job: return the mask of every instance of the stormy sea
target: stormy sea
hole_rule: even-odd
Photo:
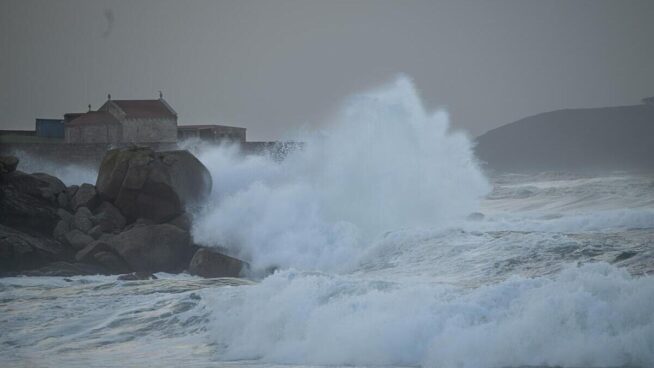
[[[292,138],[305,144],[280,155],[243,155],[237,146],[187,144],[212,173],[214,184],[211,200],[195,210],[193,236],[196,243],[221,249],[251,263],[245,279],[204,279],[186,275],[157,274],[158,280],[118,281],[116,276],[22,277],[0,278],[0,367],[212,367],[399,366],[450,368],[549,367],[654,367],[654,176],[623,172],[580,174],[547,172],[527,174],[490,173],[474,156],[471,139],[450,127],[445,111],[427,112],[410,80],[401,78],[383,88],[351,97],[324,128]],[[51,172],[71,185],[95,180],[94,171],[76,167],[48,167],[46,162],[22,162],[33,170]]]

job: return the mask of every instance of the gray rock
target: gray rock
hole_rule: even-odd
[[[93,258],[96,263],[104,267],[111,274],[121,274],[129,272],[130,270],[126,262],[122,258],[111,251],[100,251],[95,254]]]
[[[219,253],[207,248],[201,248],[196,251],[189,265],[189,272],[194,275],[210,278],[221,277],[239,277],[243,271],[247,268],[247,263],[232,257]]]
[[[106,270],[99,266],[83,263],[61,262],[54,262],[35,270],[28,271],[21,273],[27,276],[46,276],[67,277],[79,275],[86,275],[107,274]]]
[[[130,281],[143,280],[158,279],[155,275],[149,272],[134,272],[127,274],[121,275],[116,279],[123,281]]]
[[[192,226],[192,222],[191,215],[185,212],[167,223],[178,227],[181,229],[186,231],[190,231]]]
[[[176,272],[182,270],[186,265],[190,257],[190,234],[174,226],[166,224],[150,225],[138,226],[114,236],[107,240],[112,247],[127,263],[130,269],[134,271],[161,272]]]
[[[68,208],[69,206],[69,197],[67,193],[63,192],[57,195],[57,205],[61,208]]]
[[[35,173],[30,175],[45,184],[40,186],[40,195],[44,198],[52,201],[56,201],[59,194],[63,192],[66,188],[65,184],[57,178],[48,174],[42,173]]]
[[[72,224],[73,227],[80,230],[85,233],[89,232],[93,226],[92,220],[93,215],[90,210],[86,207],[79,207],[76,212],[73,219]]]
[[[95,212],[95,216],[96,222],[100,225],[103,232],[109,232],[120,231],[125,227],[126,223],[126,219],[118,209],[110,203],[105,201],[101,203]]]
[[[212,182],[210,174],[201,162],[187,151],[154,152],[151,148],[134,148],[110,150],[105,156],[101,165],[96,183],[99,194],[103,199],[113,202],[130,223],[139,218],[147,218],[159,223],[169,221],[184,212],[186,206],[193,206],[199,204],[210,194]]]
[[[6,226],[0,225],[0,273],[8,271],[17,271],[39,267],[49,262],[70,259],[72,255],[60,243],[44,237],[30,235]]]
[[[69,197],[69,201],[74,196],[79,188],[79,186],[77,185],[71,185],[66,188],[66,193],[67,193]]]
[[[83,248],[95,240],[90,236],[77,229],[74,229],[66,233],[64,237],[67,243],[73,248],[78,250]]]
[[[74,215],[66,210],[61,208],[56,210],[57,215],[63,220],[68,221],[66,222],[71,223],[73,219]]]
[[[70,205],[73,210],[76,210],[80,207],[86,207],[92,210],[96,208],[99,203],[99,198],[96,191],[95,186],[86,183],[81,185],[72,198]]]
[[[0,156],[0,174],[5,174],[10,173],[16,170],[17,167],[19,162],[18,158],[14,156]]]
[[[105,234],[105,230],[104,232],[102,225],[96,225],[87,232],[88,235],[97,240],[98,239],[104,234]]]
[[[105,242],[99,241],[93,241],[82,249],[76,253],[75,258],[78,262],[92,263],[94,261],[94,257],[96,253],[106,251],[112,251],[111,246]]]
[[[71,222],[61,219],[57,224],[52,234],[54,239],[61,242],[65,242],[66,240],[65,235],[71,230],[70,223]]]
[[[45,199],[41,195],[41,190],[42,186],[47,187],[48,184],[32,176],[18,171],[15,171],[5,175],[0,183],[0,223],[30,234],[39,234],[45,236],[51,236],[56,225],[61,218],[57,214],[57,209],[53,202]]]

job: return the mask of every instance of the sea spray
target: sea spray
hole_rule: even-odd
[[[213,200],[202,214],[198,215],[193,234],[196,241],[204,245],[225,247],[236,255],[249,260],[256,270],[273,266],[336,271],[349,270],[380,235],[389,230],[412,228],[439,228],[455,223],[477,208],[479,200],[488,192],[489,186],[475,162],[469,139],[463,133],[449,132],[448,116],[444,111],[430,112],[426,111],[411,81],[405,77],[400,77],[392,83],[380,89],[352,97],[335,119],[321,131],[303,137],[304,149],[292,152],[281,162],[262,156],[241,156],[234,147],[221,147],[200,152],[200,159],[211,170],[215,185]]]
[[[427,280],[420,282],[383,282],[348,276],[290,271],[278,272],[254,286],[205,295],[213,310],[210,330],[216,343],[224,348],[218,353],[222,360],[257,359],[263,363],[369,366],[373,365],[454,368],[479,368],[537,366],[550,367],[649,367],[654,361],[654,284],[651,277],[637,278],[613,266],[599,263],[581,266],[569,265],[560,273],[551,277],[525,278],[516,276],[500,283],[469,289],[434,283]]]

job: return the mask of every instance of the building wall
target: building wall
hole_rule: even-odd
[[[36,119],[35,125],[36,127],[36,136],[40,137],[49,138],[64,138],[64,127],[63,120],[59,119]]]
[[[121,126],[117,124],[89,124],[87,125],[66,127],[65,134],[66,143],[80,143],[84,144],[89,143],[104,143],[106,144],[119,143],[122,135],[121,132]]]
[[[233,127],[221,126],[219,127],[205,127],[201,128],[185,127],[178,127],[178,139],[182,140],[192,138],[198,138],[207,141],[219,142],[223,140],[242,142],[246,141],[246,128]]]
[[[139,143],[158,142],[177,142],[177,121],[173,118],[169,119],[127,119],[123,121],[123,125],[122,138],[123,142],[135,142]]]

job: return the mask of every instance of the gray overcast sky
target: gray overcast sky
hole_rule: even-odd
[[[57,117],[66,112],[84,111],[90,102],[96,109],[110,92],[115,99],[156,98],[159,89],[178,112],[180,124],[223,122],[246,127],[251,140],[278,139],[304,125],[319,124],[350,94],[385,82],[402,72],[413,77],[428,108],[446,107],[450,113],[455,127],[467,129],[473,136],[531,114],[568,107],[589,107],[639,103],[640,98],[654,94],[654,1],[361,1],[154,1],[60,0],[56,1],[0,0],[0,124],[2,128],[33,128],[35,117]]]

